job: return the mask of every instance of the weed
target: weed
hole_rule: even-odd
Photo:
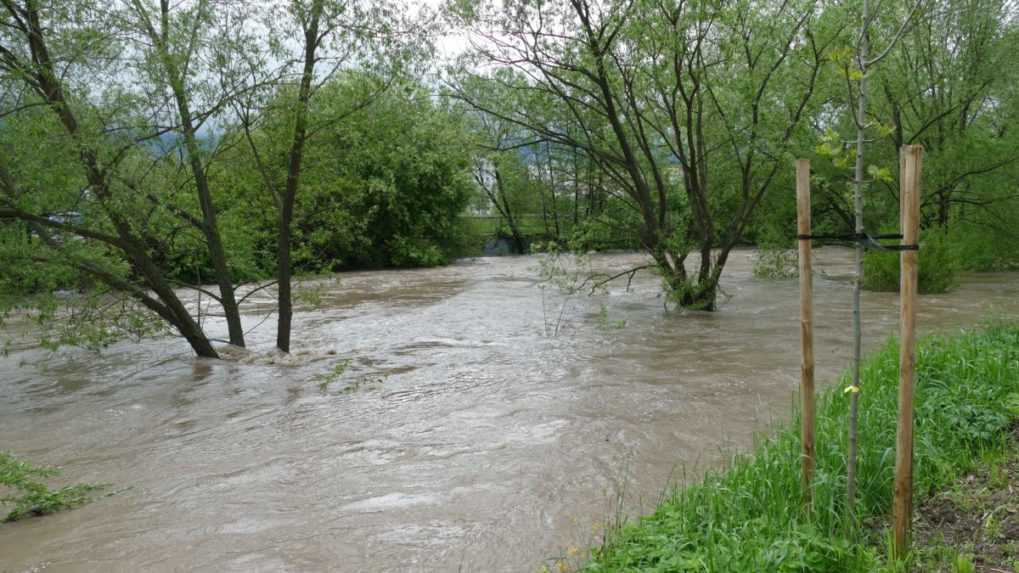
[[[598,327],[603,330],[624,329],[627,323],[626,319],[614,320],[610,319],[607,306],[602,303],[597,319]]]
[[[320,379],[319,385],[319,389],[323,391],[327,390],[331,384],[342,377],[348,369],[351,364],[351,359],[346,359],[335,364],[333,368]]]
[[[952,250],[946,233],[938,230],[930,230],[922,233],[919,255],[918,289],[921,294],[935,294],[947,292],[955,288],[958,283],[959,259]],[[867,251],[864,262],[864,289],[876,291],[898,291],[900,286],[900,253],[888,251]]]
[[[385,378],[381,377],[365,376],[356,380],[342,390],[345,393],[353,393],[363,389],[377,388],[385,382]]]
[[[89,493],[99,489],[99,485],[81,484],[69,486],[54,491],[36,479],[55,476],[58,472],[53,468],[36,466],[5,452],[0,452],[0,486],[5,486],[17,493],[0,497],[0,505],[13,505],[13,509],[7,514],[4,521],[15,521],[29,516],[50,514],[82,505],[90,501]]]
[[[975,573],[975,566],[971,555],[959,554],[956,558],[953,567],[953,573]]]

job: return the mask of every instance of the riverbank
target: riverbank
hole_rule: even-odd
[[[749,454],[736,456],[725,469],[709,473],[701,483],[675,491],[654,514],[617,530],[581,569],[586,572],[653,571],[742,571],[861,572],[902,570],[886,560],[887,518],[891,505],[898,375],[898,346],[890,343],[865,363],[861,398],[859,487],[857,509],[862,527],[848,526],[844,510],[847,401],[839,384],[820,394],[818,402],[818,465],[813,494],[813,511],[808,511],[800,490],[798,421],[783,426],[774,436],[758,443]],[[993,493],[967,493],[966,484],[993,483],[1000,489],[1015,479],[1016,425],[1019,414],[1019,326],[1000,325],[951,337],[938,336],[925,339],[920,344],[916,400],[915,484],[917,512],[917,549],[912,558],[927,570],[966,571],[1014,570],[1016,556],[997,544],[958,545],[951,535],[974,535],[966,527],[948,528],[944,520],[972,521],[992,530],[977,538],[997,540],[1015,507],[1001,504],[979,520],[970,514],[978,504],[991,505],[1002,498]],[[971,511],[952,511],[940,523],[935,514],[949,507]]]

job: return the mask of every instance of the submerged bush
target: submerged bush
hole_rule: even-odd
[[[947,292],[958,285],[959,260],[952,247],[947,233],[940,230],[929,230],[922,233],[920,243],[918,281],[919,294],[937,294]],[[900,253],[892,251],[868,251],[864,260],[864,289],[874,291],[898,292],[900,287]]]
[[[866,542],[859,528],[850,524],[845,511],[847,398],[838,386],[819,395],[817,423],[817,464],[810,510],[801,492],[799,421],[794,419],[775,436],[758,444],[751,453],[736,456],[728,468],[709,473],[700,484],[677,490],[652,515],[620,529],[583,569],[589,573],[631,571],[662,572],[866,572],[897,569],[885,562],[880,549]],[[975,466],[989,452],[1003,452],[1010,444],[1007,429],[1018,413],[1009,407],[1019,396],[1019,327],[1001,327],[951,338],[940,337],[923,340],[918,350],[915,414],[914,481],[917,501],[947,486]],[[892,342],[864,364],[860,400],[860,426],[857,513],[860,522],[873,522],[890,512],[893,489],[898,377],[898,347]]]
[[[755,278],[767,280],[776,280],[794,278],[799,275],[798,266],[798,252],[794,250],[777,248],[760,248],[754,256],[752,270]]]
[[[90,501],[89,493],[96,490],[98,486],[87,484],[79,484],[53,490],[36,479],[57,475],[58,471],[52,468],[36,466],[4,452],[0,452],[0,486],[13,490],[13,494],[0,496],[0,506],[9,505],[13,506],[3,521],[14,521],[33,515],[44,515],[80,506]]]

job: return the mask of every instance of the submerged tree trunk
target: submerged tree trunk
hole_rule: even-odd
[[[503,179],[500,170],[497,165],[494,169],[496,184],[496,189],[497,197],[490,197],[502,213],[506,220],[509,227],[517,254],[525,254],[527,251],[526,241],[510,206],[506,193]],[[499,204],[499,197],[502,201],[502,205]]]
[[[189,164],[195,184],[202,216],[200,230],[204,236],[220,293],[219,301],[223,309],[228,328],[230,344],[245,347],[244,333],[232,275],[219,231],[217,211],[214,204],[205,166],[201,157],[201,150],[197,140],[197,134],[184,75],[170,46],[170,9],[169,0],[160,0],[159,31],[151,22],[148,11],[139,0],[134,0],[135,9],[165,71],[167,83],[172,93],[181,124],[180,128],[184,141]]]
[[[174,326],[187,341],[198,356],[208,358],[220,358],[199,323],[194,319],[169,285],[163,278],[161,273],[155,265],[147,256],[135,254],[135,267],[145,278],[150,287],[162,303],[165,310],[151,304],[148,297],[135,296],[143,304],[154,311]]]
[[[525,254],[527,250],[527,244],[513,209],[509,201],[502,172],[497,159],[490,159],[476,158],[473,174],[475,181],[489,199],[509,228],[514,250],[518,254]],[[485,166],[489,163],[491,164],[491,178],[487,177],[488,171]]]
[[[304,148],[307,137],[307,116],[311,96],[316,60],[316,52],[321,40],[319,26],[324,7],[324,0],[315,0],[312,4],[309,17],[304,26],[304,61],[295,114],[294,132],[288,156],[288,165],[286,185],[280,203],[279,231],[277,247],[278,265],[277,269],[278,297],[277,348],[284,352],[290,352],[292,324],[292,274],[291,257],[292,223],[294,208],[302,169]]]
[[[186,96],[182,93],[180,100],[182,119],[184,123],[185,141],[195,178],[202,215],[202,231],[205,236],[220,295],[220,303],[223,309],[227,324],[230,343],[241,348],[245,346],[244,333],[233,278],[227,262],[227,257],[218,228],[217,214],[204,166],[198,156],[199,150],[192,121],[187,110]]]

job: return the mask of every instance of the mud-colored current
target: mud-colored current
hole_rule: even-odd
[[[538,285],[536,257],[475,259],[437,270],[347,273],[320,283],[320,300],[296,313],[294,357],[273,354],[274,319],[254,329],[249,352],[232,352],[226,361],[198,360],[175,338],[114,345],[99,355],[75,350],[21,349],[0,360],[0,448],[40,463],[60,465],[66,481],[107,483],[112,494],[74,511],[0,526],[0,571],[237,571],[426,571],[533,572],[553,559],[598,542],[605,523],[619,515],[649,511],[667,485],[691,479],[788,413],[799,378],[797,281],[758,281],[751,276],[750,251],[736,253],[722,280],[727,299],[719,313],[665,313],[656,277],[639,273],[627,293],[625,279],[602,295],[567,299]],[[952,330],[1019,313],[1019,274],[966,275],[959,289],[949,295],[920,297],[918,324],[923,331]],[[851,318],[848,250],[820,249],[815,290],[818,373],[829,384],[848,363]],[[897,294],[865,294],[866,346],[873,349],[897,329]],[[595,264],[621,270],[641,262],[638,255],[604,255]],[[264,317],[256,307],[245,319],[254,328]]]

